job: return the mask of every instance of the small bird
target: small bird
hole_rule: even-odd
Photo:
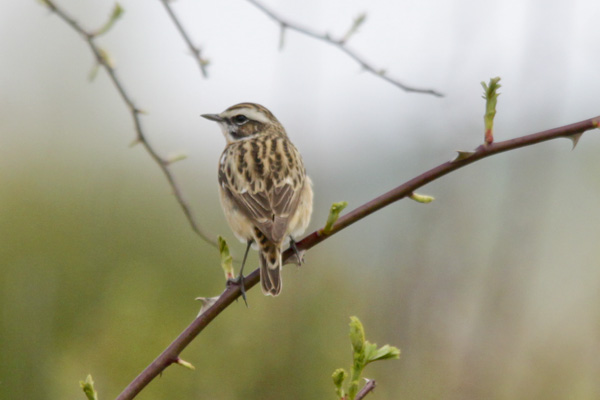
[[[241,103],[230,107],[220,114],[203,114],[202,117],[219,123],[227,143],[219,161],[218,178],[222,208],[229,225],[238,239],[247,245],[238,279],[244,291],[242,274],[248,251],[251,246],[259,251],[261,288],[265,295],[278,296],[281,290],[282,247],[289,243],[295,251],[300,264],[301,258],[296,249],[294,239],[303,233],[310,221],[313,200],[312,181],[306,174],[301,155],[289,139],[282,125],[266,107],[252,103]]]

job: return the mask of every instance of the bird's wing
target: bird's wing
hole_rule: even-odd
[[[287,162],[269,164],[261,168],[263,175],[259,174],[253,164],[252,160],[246,160],[246,166],[240,170],[234,167],[234,158],[226,159],[219,169],[219,182],[222,188],[239,208],[264,234],[268,240],[274,243],[279,243],[284,239],[290,219],[294,214],[298,206],[301,190],[305,181],[304,168],[297,153],[298,165],[292,165]],[[294,147],[293,151],[297,152]]]

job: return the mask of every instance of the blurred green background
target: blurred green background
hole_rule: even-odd
[[[369,366],[365,376],[378,380],[373,399],[596,399],[600,397],[600,183],[599,132],[588,132],[573,152],[568,140],[558,140],[486,159],[425,186],[420,192],[437,197],[429,206],[403,200],[356,224],[309,251],[301,268],[285,267],[283,295],[273,300],[252,289],[248,309],[240,301],[221,314],[181,356],[197,368],[195,372],[173,365],[139,395],[140,399],[297,399],[333,399],[332,370],[350,365],[349,315],[360,316],[370,341],[401,347],[401,359]],[[447,95],[441,99],[404,92],[364,72],[337,50],[288,31],[284,52],[278,52],[278,26],[245,1],[206,2],[181,0],[172,5],[210,60],[209,79],[203,79],[159,1],[122,1],[126,14],[99,43],[108,51],[136,104],[147,112],[142,121],[150,141],[162,155],[185,153],[189,157],[172,168],[201,225],[213,234],[226,235],[238,260],[244,247],[235,241],[222,216],[216,186],[216,164],[225,142],[216,126],[198,115],[218,111],[243,100],[262,103],[276,114],[301,152],[315,184],[315,210],[310,231],[324,225],[330,203],[346,199],[351,209],[452,157],[454,149],[470,150],[482,142],[484,105],[479,82],[498,75],[502,77],[496,127],[497,141],[582,120],[600,114],[597,41],[600,6],[593,1],[553,2],[530,1],[477,4],[466,1],[403,2],[395,5],[384,1],[268,2],[283,15],[319,30],[342,34],[356,15],[367,10],[368,20],[350,44],[373,63],[408,84],[434,88]],[[0,3],[0,255],[0,399],[83,399],[77,382],[92,373],[102,400],[113,398],[191,322],[201,306],[194,297],[218,295],[225,286],[217,252],[194,235],[161,173],[141,146],[128,147],[134,137],[132,119],[103,71],[92,84],[86,80],[94,61],[82,38],[34,1]],[[87,28],[101,26],[114,3],[56,0]]]

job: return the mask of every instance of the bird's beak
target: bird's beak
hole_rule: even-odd
[[[217,122],[223,122],[224,120],[220,115],[216,114],[202,114],[201,116],[204,118]]]

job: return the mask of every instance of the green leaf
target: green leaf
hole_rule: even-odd
[[[223,237],[219,235],[218,238],[218,245],[220,254],[221,262],[221,266],[225,274],[226,279],[230,279],[234,278],[233,259],[230,253],[227,242]]]
[[[330,212],[328,216],[326,224],[322,231],[325,234],[329,234],[334,224],[338,220],[340,212],[349,204],[342,200],[341,202],[333,203],[330,209]]]
[[[332,378],[336,387],[336,392],[339,399],[346,400],[353,400],[359,391],[360,380],[364,369],[370,362],[388,359],[399,358],[400,351],[398,348],[388,345],[377,348],[377,345],[366,340],[365,337],[364,327],[360,321],[355,315],[350,318],[350,336],[353,352],[353,361],[348,384],[348,390],[344,392],[342,386],[348,375],[342,368],[338,369],[333,373]]]
[[[106,23],[99,29],[95,32],[94,32],[93,36],[98,36],[103,34],[109,31],[115,23],[122,15],[124,11],[124,10],[119,3],[115,3],[115,6],[114,6],[110,16]]]
[[[400,351],[397,347],[391,346],[386,344],[372,353],[367,357],[367,362],[371,362],[380,360],[393,359],[398,359],[400,355]]]
[[[485,143],[489,144],[493,142],[493,127],[496,110],[497,100],[499,95],[498,90],[501,86],[499,82],[501,78],[497,77],[495,78],[491,78],[488,85],[485,84],[485,82],[481,82],[484,92],[483,98],[486,100],[486,110],[484,115],[485,131]]]
[[[88,375],[85,381],[80,381],[80,386],[83,390],[88,400],[98,400],[98,396],[96,391],[94,388],[94,383],[92,378],[91,375]]]
[[[371,360],[374,358],[377,353],[378,349],[377,350],[377,345],[366,340],[365,345],[365,349],[364,353],[365,357],[364,361],[365,365]]]
[[[336,369],[332,375],[332,379],[335,386],[335,389],[336,393],[340,399],[344,398],[345,394],[344,390],[342,385],[343,385],[344,380],[346,379],[348,375],[346,371],[342,368],[338,368],[340,369]]]
[[[363,326],[359,319],[355,316],[352,316],[350,324],[350,338],[352,346],[354,353],[363,353],[363,349],[365,342],[365,334]]]

